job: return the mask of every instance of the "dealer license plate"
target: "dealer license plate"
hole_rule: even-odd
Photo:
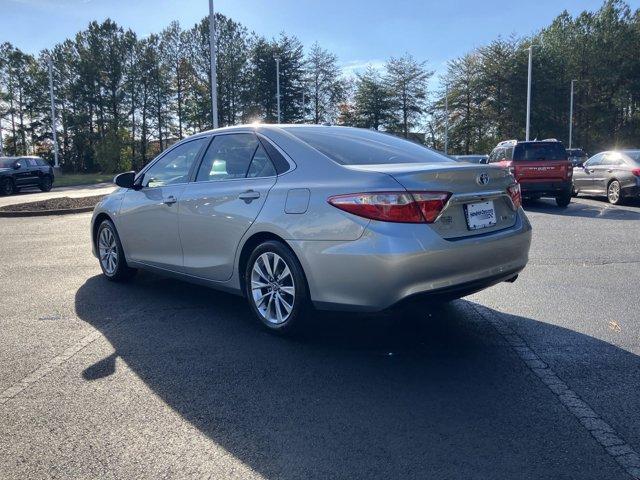
[[[488,202],[474,203],[464,205],[465,215],[466,215],[467,225],[469,230],[477,230],[490,227],[496,225],[497,222],[495,210],[493,201],[486,201]]]

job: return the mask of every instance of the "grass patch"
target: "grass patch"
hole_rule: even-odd
[[[107,182],[112,182],[115,175],[113,174],[92,173],[88,174],[80,173],[65,173],[56,177],[54,183],[54,187],[74,186],[79,185],[89,185]]]

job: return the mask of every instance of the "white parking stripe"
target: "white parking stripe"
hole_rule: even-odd
[[[620,437],[613,427],[604,420],[562,380],[558,376],[527,344],[524,340],[493,311],[480,305],[473,304],[473,308],[480,316],[491,324],[513,349],[521,359],[540,379],[551,391],[565,407],[583,426],[605,450],[632,477],[640,480],[640,455],[624,440]]]

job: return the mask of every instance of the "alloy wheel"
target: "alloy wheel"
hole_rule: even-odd
[[[618,202],[620,198],[620,184],[616,181],[612,181],[614,182],[611,182],[608,188],[608,193],[607,191],[609,201],[614,204],[618,203]]]
[[[296,298],[295,291],[295,284],[291,270],[284,259],[274,252],[266,252],[256,258],[251,271],[251,293],[254,304],[261,316],[269,323],[276,325],[282,324],[288,320],[294,307]]]
[[[100,231],[98,244],[100,261],[102,266],[107,274],[108,275],[112,275],[116,272],[118,265],[118,256],[117,245],[114,233],[107,226]]]

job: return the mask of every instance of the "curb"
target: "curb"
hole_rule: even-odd
[[[81,213],[90,212],[94,210],[95,206],[88,207],[84,207],[72,209],[62,209],[46,210],[24,211],[4,211],[0,210],[0,217],[29,217],[42,216],[63,215]]]

